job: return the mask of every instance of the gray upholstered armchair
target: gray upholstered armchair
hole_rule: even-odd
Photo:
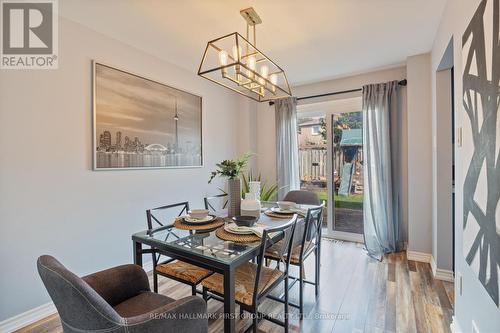
[[[200,332],[207,332],[208,325],[206,304],[200,297],[190,296],[176,301],[168,297],[151,292],[147,275],[138,265],[124,265],[102,271],[80,278],[68,270],[53,257],[45,255],[38,259],[37,264],[39,273],[57,309],[65,332],[90,332],[94,331],[105,332],[173,332],[177,333]]]

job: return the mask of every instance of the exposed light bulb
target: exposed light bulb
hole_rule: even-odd
[[[220,52],[219,50],[219,62],[221,66],[226,66],[228,62],[228,54],[225,50],[221,50]],[[223,77],[226,77],[228,72],[227,68],[222,68],[221,72]]]
[[[240,62],[241,57],[242,53],[242,49],[241,46],[239,46],[233,45],[232,50],[232,56],[235,62]],[[240,65],[236,63],[235,68],[236,75],[236,79],[239,83],[241,80],[240,69]]]
[[[266,79],[267,79],[269,72],[269,67],[265,65],[260,68],[261,76]]]
[[[256,60],[254,56],[250,56],[248,59],[247,64],[249,68],[253,71],[255,71],[256,65]]]
[[[235,44],[232,48],[232,56],[235,61],[239,61],[240,58],[242,54],[242,50],[241,46],[238,46],[238,48]]]
[[[221,50],[219,53],[219,62],[221,66],[223,66],[227,65],[228,61],[228,54],[225,50]]]
[[[272,74],[269,79],[270,79],[270,82],[274,85],[276,85],[278,80],[278,78],[276,74]]]
[[[275,74],[271,74],[269,78],[269,79],[272,84],[271,88],[274,93],[276,91],[276,87],[278,79],[277,75]]]
[[[248,77],[253,79],[255,75],[254,73],[255,73],[256,64],[256,60],[254,56],[250,56],[247,61],[247,65],[249,69],[247,72],[248,76]]]
[[[271,74],[269,78],[271,83],[274,85],[276,85],[277,84],[278,78],[276,74]]]

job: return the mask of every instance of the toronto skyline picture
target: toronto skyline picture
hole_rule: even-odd
[[[202,165],[202,98],[192,94],[94,61],[94,169],[160,168],[177,167],[197,167]]]

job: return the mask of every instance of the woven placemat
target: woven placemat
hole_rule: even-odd
[[[174,225],[174,227],[179,229],[186,230],[211,230],[219,227],[225,224],[224,219],[217,217],[214,221],[210,223],[197,225],[184,223],[182,219],[176,219]]]
[[[268,210],[264,212],[267,216],[275,218],[287,219],[291,219],[292,218],[294,214],[281,214],[275,213],[270,210]]]
[[[252,242],[259,241],[262,239],[261,238],[253,234],[248,234],[244,235],[236,234],[228,232],[223,228],[225,227],[222,227],[216,230],[216,236],[223,240],[237,242]]]

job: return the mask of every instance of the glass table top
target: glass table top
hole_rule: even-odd
[[[173,249],[184,252],[188,254],[200,256],[213,260],[228,264],[235,260],[239,257],[255,250],[261,245],[261,241],[245,243],[241,243],[223,240],[217,237],[215,230],[207,231],[192,231],[177,229],[172,225],[153,229],[150,233],[146,230],[133,235],[133,238],[140,242],[142,241],[146,244],[151,245],[160,249]],[[282,225],[290,220],[287,218],[276,218],[270,217],[262,213],[258,222],[270,227]],[[271,203],[266,203],[265,208],[273,207]],[[231,220],[226,218],[226,224]]]
[[[172,247],[190,253],[197,254],[201,256],[228,263],[245,254],[254,250],[260,246],[260,241],[249,243],[239,243],[223,240],[217,237],[214,230],[210,231],[198,231],[190,233],[189,231],[181,230],[171,227],[155,231],[149,236],[146,231],[142,236],[150,239],[154,239],[154,243],[168,247]]]

